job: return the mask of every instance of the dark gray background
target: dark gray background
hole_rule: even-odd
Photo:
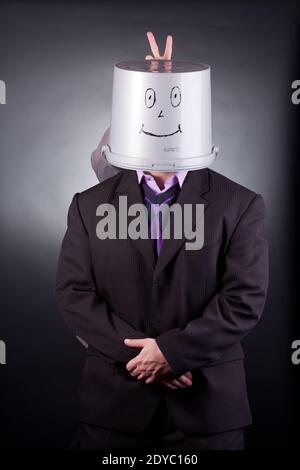
[[[64,324],[54,298],[54,281],[59,248],[66,226],[67,209],[74,193],[85,189],[97,182],[90,165],[90,155],[109,123],[113,66],[119,60],[140,59],[150,52],[145,34],[147,30],[153,31],[162,49],[167,33],[174,36],[174,59],[204,62],[212,66],[213,142],[220,147],[220,158],[212,168],[263,195],[267,206],[271,264],[269,296],[262,321],[246,340],[248,381],[254,424],[248,431],[248,448],[291,448],[294,435],[293,420],[297,411],[296,372],[290,361],[291,341],[298,339],[295,271],[296,237],[294,227],[297,211],[295,199],[297,184],[295,161],[299,156],[296,131],[296,118],[299,113],[291,103],[291,81],[300,78],[297,67],[299,12],[294,2],[223,1],[145,2],[25,2],[0,2],[0,78],[7,84],[7,105],[0,106],[1,296],[0,336],[7,344],[7,366],[0,366],[0,448],[60,448],[69,445],[76,421],[76,392],[83,360],[83,350]]]

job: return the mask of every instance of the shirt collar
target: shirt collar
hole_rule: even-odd
[[[175,172],[175,177],[176,175],[179,184],[181,188],[186,177],[188,172],[188,170],[180,170],[182,171]],[[153,176],[151,175],[145,175],[144,171],[142,170],[136,170],[138,181],[139,185],[144,175],[147,176]]]

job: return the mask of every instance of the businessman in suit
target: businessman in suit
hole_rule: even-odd
[[[95,153],[92,160],[97,176],[106,175],[101,183],[73,197],[68,214],[68,227],[62,245],[58,267],[56,293],[66,321],[75,334],[88,344],[81,389],[81,421],[74,449],[96,449],[149,447],[180,449],[243,449],[244,429],[252,422],[247,393],[241,341],[255,326],[263,311],[268,286],[268,250],[264,227],[265,207],[261,196],[209,169],[166,173],[105,168],[105,164]],[[176,203],[184,210],[185,204],[204,204],[204,246],[197,250],[186,250],[185,237],[162,239],[162,226],[158,223],[156,238],[98,238],[96,229],[98,221],[97,208],[103,204],[111,204],[115,209],[118,220],[120,196],[126,196],[128,207],[137,203],[145,205],[150,213],[152,207],[166,203],[171,206]],[[160,59],[152,33],[148,33],[153,56]],[[172,44],[169,36],[165,53],[169,55]],[[149,233],[154,222],[149,218]],[[193,217],[193,229],[198,225]]]
[[[57,297],[67,322],[75,333],[89,343],[81,390],[81,426],[77,445],[82,448],[157,446],[176,448],[239,449],[243,447],[243,429],[252,422],[248,402],[243,361],[244,355],[240,342],[256,325],[263,310],[268,282],[268,252],[264,228],[265,209],[262,197],[208,168],[187,172],[176,197],[176,204],[205,204],[204,245],[201,250],[185,250],[184,239],[164,239],[158,256],[152,239],[98,239],[95,228],[98,221],[96,210],[101,203],[112,203],[118,212],[118,197],[126,194],[128,204],[144,203],[142,181],[135,170],[121,170],[114,176],[74,197],[68,212],[68,227],[63,243],[59,261],[57,281]],[[189,372],[192,377],[192,386],[185,381],[184,388],[171,389],[163,385],[162,380],[171,383]],[[174,182],[178,185],[181,175],[173,175]]]

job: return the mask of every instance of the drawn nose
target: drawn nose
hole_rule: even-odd
[[[159,117],[165,117],[163,115],[163,111],[161,110],[158,116]]]

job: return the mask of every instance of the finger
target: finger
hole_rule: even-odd
[[[163,58],[166,60],[171,60],[172,56],[172,51],[173,39],[171,35],[168,35],[166,42],[166,44]]]
[[[179,379],[179,381],[185,385],[186,386],[191,386],[192,384],[192,380],[189,378],[185,376],[181,376]]]
[[[173,390],[177,389],[177,387],[171,383],[163,381],[162,382],[162,383],[164,386]]]
[[[137,375],[141,373],[140,369],[139,371],[137,367],[132,367],[129,371],[127,368],[126,366],[126,368],[132,377],[136,377]]]
[[[126,338],[125,340],[124,338],[124,342],[127,346],[132,347],[139,348],[143,348],[146,342],[147,338],[139,339],[130,339]]]
[[[152,376],[152,371],[147,371],[140,373],[140,371],[138,376],[137,378],[140,380],[141,379],[150,378],[148,377]]]
[[[140,374],[142,373],[140,372],[142,371],[138,370],[138,368],[134,368],[129,371],[131,376],[135,377]]]
[[[184,374],[183,375],[187,376],[192,379],[192,374],[189,370],[189,372],[187,372]]]
[[[145,383],[150,384],[154,382],[155,381],[155,377],[153,374],[152,376],[146,379]]]
[[[154,36],[152,32],[147,32],[147,35],[151,50],[154,57],[155,58],[159,58],[160,56],[159,50]]]
[[[146,55],[145,60],[154,60],[154,57],[150,55]]]
[[[179,388],[186,388],[186,386],[179,380],[175,379],[171,382]]]
[[[130,372],[136,368],[139,361],[138,354],[138,356],[137,356],[128,362],[126,366],[126,369]]]

